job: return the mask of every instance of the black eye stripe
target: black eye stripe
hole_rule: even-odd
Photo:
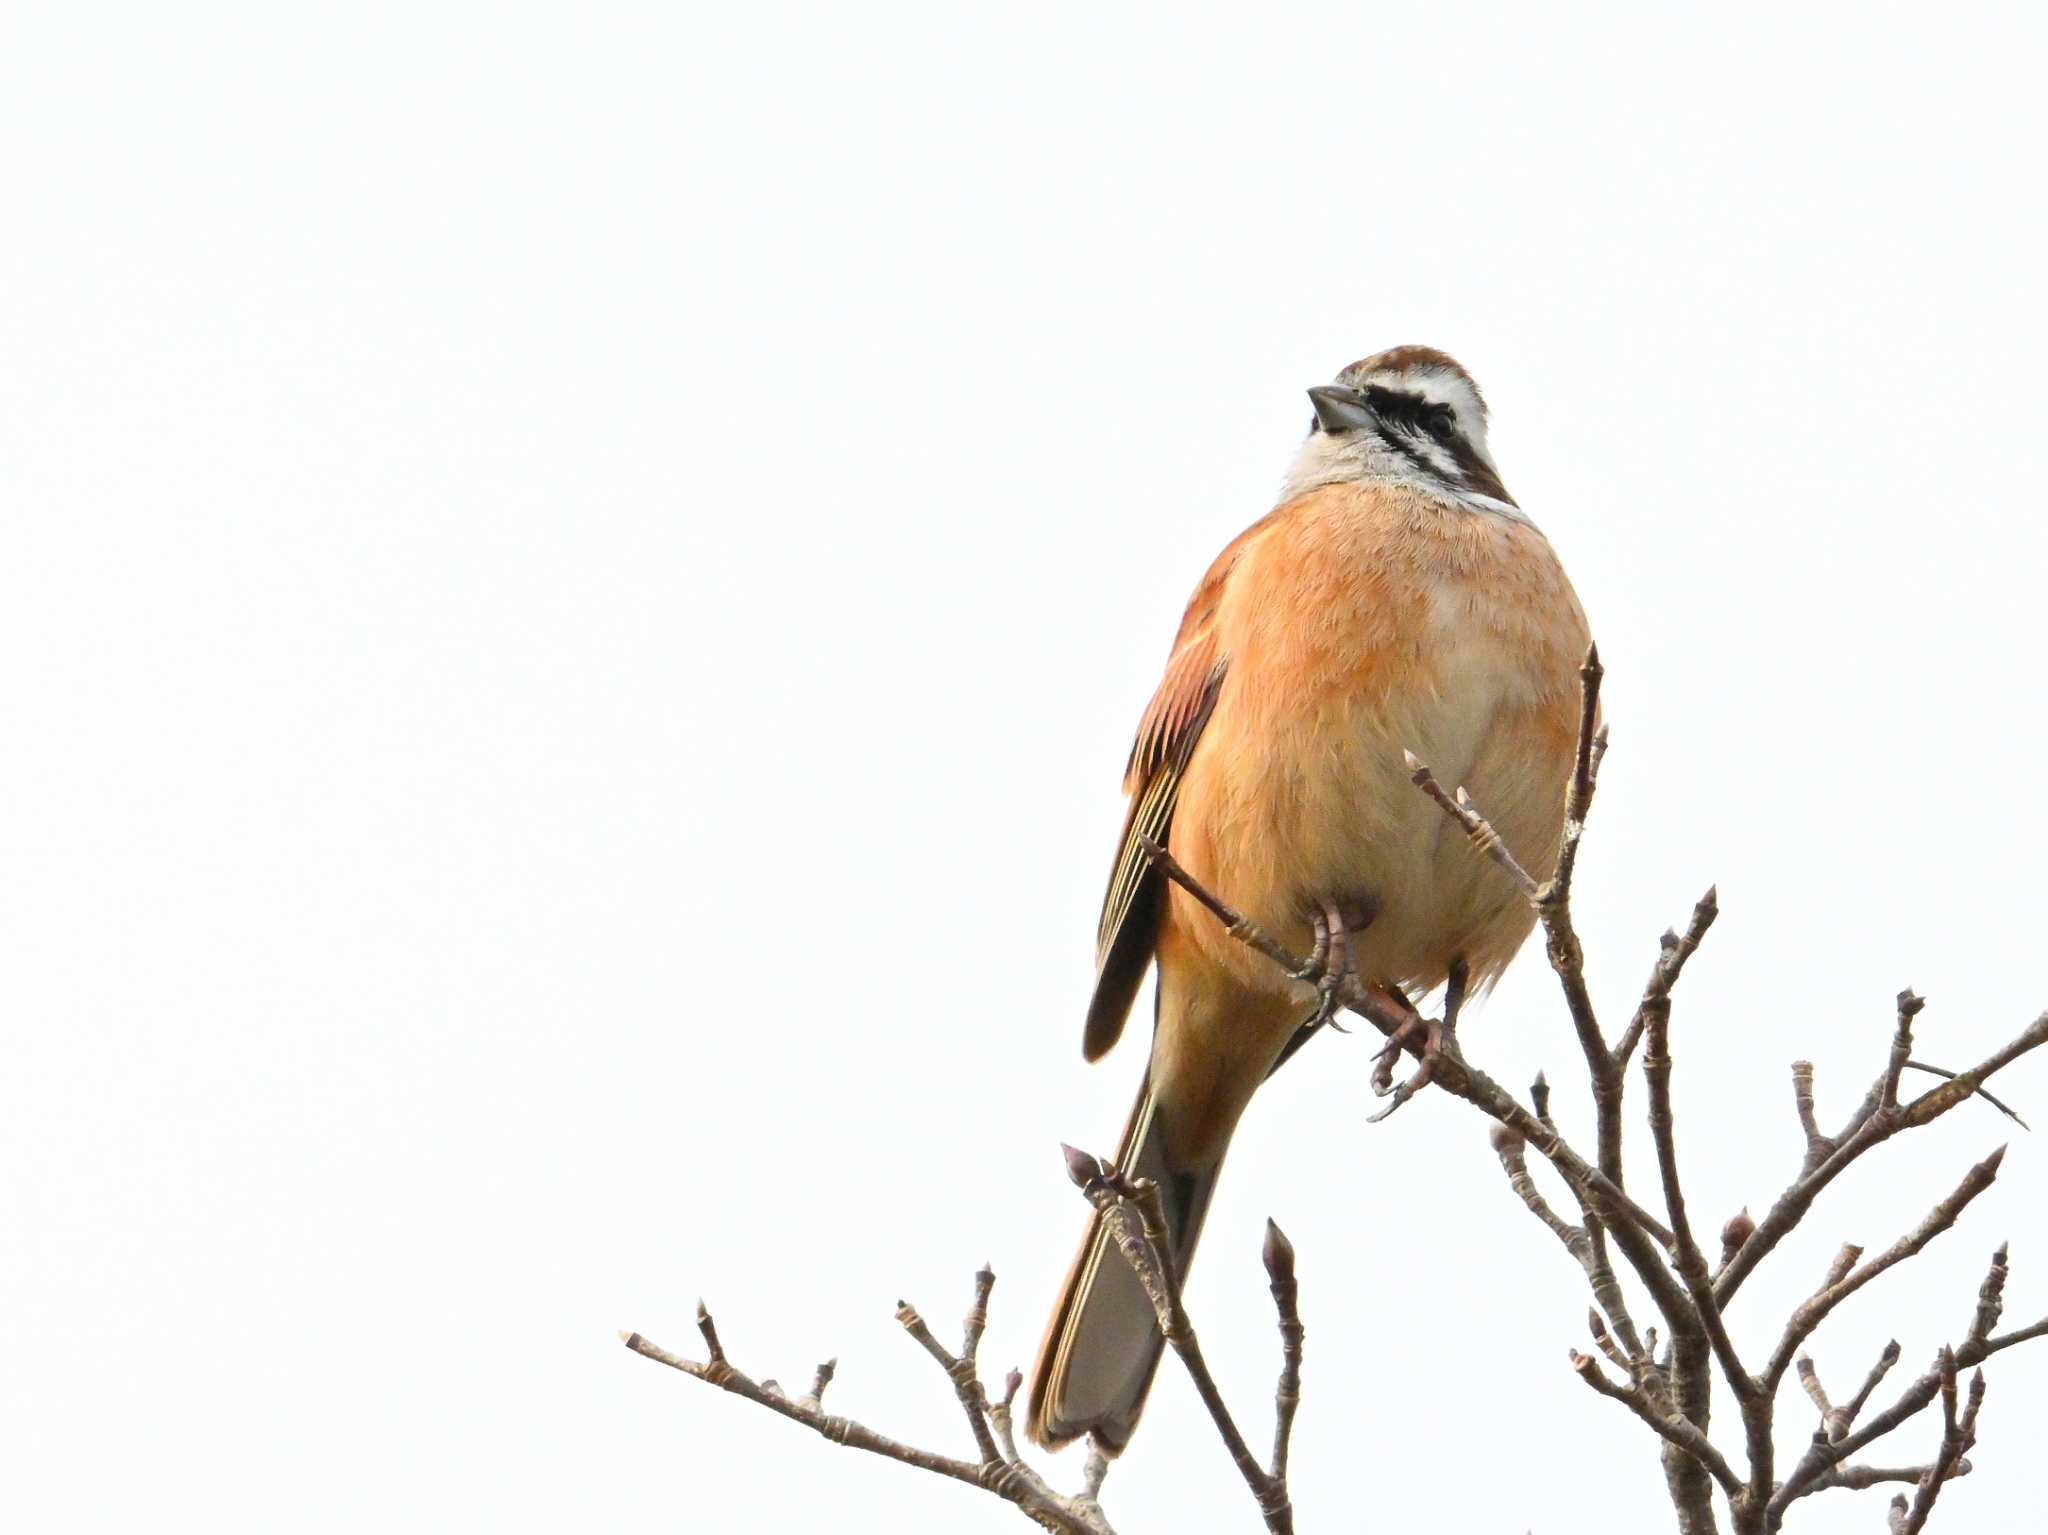
[[[1451,405],[1428,401],[1417,395],[1380,386],[1367,386],[1363,392],[1372,409],[1386,423],[1411,431],[1421,431],[1440,439],[1448,439],[1456,433],[1455,413]]]

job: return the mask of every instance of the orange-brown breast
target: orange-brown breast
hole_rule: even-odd
[[[1586,619],[1546,538],[1528,525],[1383,482],[1320,486],[1282,507],[1226,551],[1190,609],[1181,649],[1228,665],[1223,684],[1186,768],[1169,842],[1177,857],[1211,889],[1305,953],[1313,904],[1325,898],[1376,912],[1352,951],[1363,978],[1422,990],[1438,985],[1461,954],[1481,985],[1503,969],[1533,924],[1528,905],[1407,778],[1402,751],[1414,750],[1447,786],[1465,785],[1523,864],[1540,875],[1553,866],[1576,728],[1577,672],[1588,642]],[[1246,1098],[1308,1003],[1309,991],[1239,944],[1177,887],[1170,896],[1158,944],[1161,996],[1154,1074],[1172,1076],[1177,1059],[1215,1073],[1217,1051],[1236,1061]],[[1216,1105],[1227,1120],[1243,1106]]]

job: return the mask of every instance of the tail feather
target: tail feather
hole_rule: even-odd
[[[1165,1346],[1151,1301],[1108,1233],[1099,1213],[1093,1213],[1052,1315],[1034,1367],[1026,1430],[1034,1441],[1054,1450],[1086,1432],[1109,1455],[1122,1451],[1136,1427]],[[1178,1274],[1186,1275],[1221,1163],[1193,1170],[1177,1169],[1169,1164],[1148,1081],[1135,1104],[1115,1160],[1120,1171],[1157,1181],[1164,1195],[1170,1257]]]

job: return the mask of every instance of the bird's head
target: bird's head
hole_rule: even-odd
[[[1475,381],[1453,357],[1426,346],[1402,346],[1372,355],[1341,370],[1332,382],[1308,390],[1314,409],[1310,429],[1283,486],[1282,501],[1320,485],[1365,480],[1384,480],[1414,484],[1465,500],[1480,499],[1515,508],[1487,449],[1487,407]]]

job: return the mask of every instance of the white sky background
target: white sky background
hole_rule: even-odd
[[[2048,1006],[2040,968],[2043,561],[2040,21],[2023,11],[1715,8],[1711,20],[1351,5],[1222,25],[1164,9],[847,17],[759,6],[541,15],[396,7],[11,11],[0,46],[7,230],[0,270],[5,1039],[0,1091],[0,1514],[22,1529],[1018,1529],[982,1495],[846,1452],[621,1350],[618,1327],[691,1351],[700,1292],[742,1366],[796,1384],[837,1353],[834,1406],[891,1433],[963,1450],[951,1392],[890,1318],[900,1294],[952,1333],[978,1262],[997,1268],[988,1373],[1027,1361],[1083,1218],[1055,1143],[1110,1149],[1143,1061],[1143,1023],[1096,1069],[1077,1052],[1124,751],[1189,589],[1218,547],[1266,508],[1309,415],[1302,390],[1366,351],[1417,340],[1453,350],[1487,388],[1505,480],[1562,551],[1608,659],[1614,744],[1582,867],[1580,920],[1609,1022],[1624,1019],[1664,929],[1718,880],[1725,912],[1677,1003],[1678,1115],[1700,1222],[1767,1205],[1798,1159],[1785,1064],[1810,1054],[1833,1122],[1879,1067],[1901,985],[1927,992],[1922,1054],[1960,1067]],[[1309,1353],[1293,1462],[1303,1529],[1645,1530],[1669,1519],[1646,1431],[1570,1375],[1587,1299],[1576,1268],[1510,1196],[1473,1112],[1437,1095],[1367,1128],[1366,1045],[1322,1040],[1254,1105],[1213,1211],[1191,1296],[1212,1359],[1255,1440],[1266,1435],[1277,1350],[1256,1245],[1270,1213],[1299,1246]],[[1841,1240],[1889,1244],[1982,1152],[2015,1135],[2002,1179],[1928,1255],[1846,1306],[1816,1351],[1839,1396],[1895,1332],[1909,1373],[1964,1329],[1989,1249],[2012,1237],[2011,1324],[2048,1311],[2048,1145],[1973,1105],[1869,1159],[1743,1295],[1735,1330],[1758,1353]],[[1171,1363],[1106,1503],[1126,1531],[1257,1527],[1249,1502]],[[1996,1359],[1974,1475],[1946,1492],[1936,1524],[1979,1532],[2035,1529],[2048,1355]],[[1465,1031],[1473,1058],[1516,1086],[1547,1065],[1568,1130],[1589,1129],[1568,1023],[1534,947]],[[1800,1506],[1801,1530],[1875,1531],[1887,1493],[1829,1493]],[[2006,1094],[2048,1121],[2048,1068],[2005,1078]],[[1931,1418],[1872,1458],[1924,1459]],[[1788,1388],[1788,1449],[1810,1421]]]

